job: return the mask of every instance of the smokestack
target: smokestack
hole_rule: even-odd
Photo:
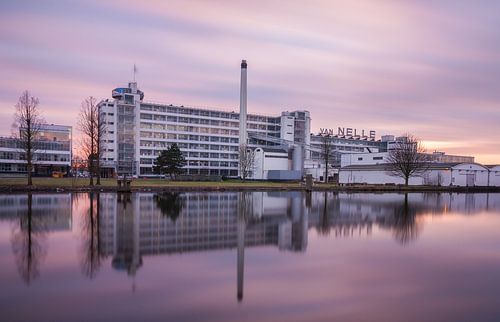
[[[239,142],[240,146],[243,144],[247,145],[247,65],[246,60],[242,60],[241,65],[240,93],[240,101],[239,124]]]

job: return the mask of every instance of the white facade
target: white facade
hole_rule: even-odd
[[[432,163],[427,171],[423,175],[410,177],[409,181],[409,185],[425,185],[448,186],[488,186],[489,172],[487,168],[479,164],[471,163],[448,164]],[[390,174],[388,164],[379,164],[377,165],[352,165],[341,168],[339,174],[339,184],[404,184],[404,179]]]
[[[290,162],[288,158],[288,152],[282,149],[262,148],[260,147],[255,149],[254,154],[255,152],[254,168],[252,172],[252,179],[263,180],[268,179],[268,172],[271,170],[290,170]]]
[[[344,167],[352,165],[369,165],[387,163],[387,159],[389,155],[389,152],[379,152],[375,153],[367,153],[345,154],[341,155],[341,167]]]
[[[500,187],[500,165],[491,165],[493,166],[488,166],[489,170],[489,185],[491,186]]]

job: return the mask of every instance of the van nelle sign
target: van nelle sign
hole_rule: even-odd
[[[340,136],[355,137],[363,139],[375,139],[376,133],[373,129],[368,131],[349,128],[338,127],[337,131],[335,133],[334,129],[322,128],[320,128],[320,129],[319,135],[331,135],[331,136],[335,135]]]

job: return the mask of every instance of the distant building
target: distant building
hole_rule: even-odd
[[[472,156],[449,155],[444,152],[443,152],[436,151],[431,154],[429,154],[429,156],[432,161],[446,163],[460,162],[463,163],[474,163],[474,157]]]
[[[72,127],[63,125],[43,124],[35,142],[35,150],[33,162],[33,176],[51,176],[55,171],[64,174],[68,174],[71,168],[72,152]],[[24,176],[27,170],[25,154],[18,139],[10,137],[0,137],[0,176]]]

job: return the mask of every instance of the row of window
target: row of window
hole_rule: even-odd
[[[238,163],[236,162],[220,161],[216,161],[194,160],[188,160],[187,162],[187,166],[204,167],[230,167],[234,168],[238,167]],[[151,165],[154,163],[154,159],[144,158],[140,158],[140,164],[145,165]]]
[[[176,126],[170,129],[170,125],[167,125],[167,130],[183,132],[200,133],[212,134],[216,134],[229,135],[238,136],[239,131],[237,130],[233,130],[214,128],[204,127],[182,126]],[[141,123],[141,128],[148,129],[158,129],[149,126],[145,123]],[[147,133],[153,133],[151,132],[144,132]]]
[[[205,136],[183,134],[161,133],[141,131],[140,133],[140,137],[143,138],[167,139],[174,140],[184,140],[202,142],[214,142],[233,143],[238,144],[238,138],[230,137]]]
[[[183,152],[183,155],[187,158],[196,158],[225,159],[238,159],[238,154],[232,153],[234,154],[228,153],[220,153],[198,152]],[[145,149],[141,149],[140,151],[140,155],[143,156],[147,156],[156,157],[160,153],[159,149],[158,151]]]
[[[232,169],[217,169],[197,168],[189,168],[184,170],[186,174],[195,175],[217,175],[235,177],[238,175],[238,170]],[[140,175],[153,175],[153,172],[152,167],[140,167]]]
[[[200,116],[217,118],[230,119],[239,119],[239,114],[233,112],[231,113],[218,111],[214,111],[198,109],[173,106],[173,105],[166,106],[145,104],[141,104],[141,110],[148,111],[153,111],[165,113],[179,114]],[[276,124],[280,123],[280,117],[269,117],[258,115],[249,114],[246,118],[250,121],[272,123]]]
[[[202,144],[192,143],[190,144],[181,142],[177,144],[180,149],[208,150],[219,151],[238,151],[238,146],[217,145],[211,144]],[[140,142],[140,146],[143,147],[168,148],[173,142],[161,142],[141,140]]]
[[[65,162],[69,162],[70,157],[69,154],[61,154],[63,155],[57,154],[35,153],[34,152],[33,159],[35,161],[52,161]],[[0,159],[11,160],[26,160],[25,153],[19,152],[14,152],[0,151]]]

